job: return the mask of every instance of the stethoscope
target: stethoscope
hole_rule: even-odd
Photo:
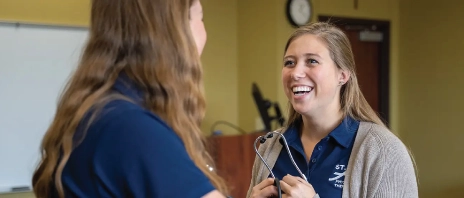
[[[275,176],[271,169],[259,152],[255,144],[259,141],[262,145],[267,139],[268,138],[272,138],[274,133],[280,136],[280,138],[279,142],[284,145],[293,165],[297,170],[302,178],[306,181],[308,181],[306,177],[299,168],[295,162],[288,146],[286,139],[283,135],[282,133],[276,131],[272,131],[270,132],[269,132],[264,135],[259,136],[255,141],[254,144],[255,153],[258,155],[261,160],[265,165],[274,179],[274,184],[277,188],[278,196],[280,198],[282,198],[282,193],[279,179],[275,177]]]

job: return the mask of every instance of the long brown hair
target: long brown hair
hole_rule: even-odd
[[[286,52],[291,43],[298,37],[309,34],[316,35],[325,42],[332,58],[338,68],[350,72],[350,78],[342,87],[340,91],[340,101],[342,112],[346,115],[350,116],[357,120],[362,121],[372,122],[385,127],[384,122],[380,119],[378,115],[371,107],[366,100],[361,91],[356,76],[354,56],[352,50],[349,40],[342,30],[331,24],[326,22],[316,22],[300,27],[296,30],[295,30],[288,40],[285,49]],[[289,110],[288,111],[289,119],[287,123],[287,127],[293,124],[297,119],[301,119],[301,115],[295,111],[291,104],[288,105]]]
[[[166,121],[181,138],[189,155],[197,166],[210,180],[215,187],[224,193],[228,192],[223,180],[214,172],[209,171],[207,165],[214,165],[212,158],[205,149],[205,138],[200,129],[200,125],[205,113],[205,103],[202,80],[202,69],[199,56],[191,32],[189,22],[189,11],[192,4],[199,0],[92,0],[91,17],[88,41],[77,69],[68,83],[59,101],[55,117],[47,131],[42,142],[41,149],[42,158],[33,176],[32,181],[35,195],[39,198],[51,196],[50,188],[55,186],[61,198],[65,196],[61,180],[62,172],[72,151],[74,134],[84,115],[92,108],[100,108],[116,97],[109,92],[116,80],[121,73],[126,73],[144,94],[143,105]]]

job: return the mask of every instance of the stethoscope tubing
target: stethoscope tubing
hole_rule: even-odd
[[[274,133],[280,136],[284,143],[283,143],[290,158],[293,165],[299,173],[302,178],[306,181],[308,182],[307,178],[306,177],[299,168],[294,160],[287,143],[286,139],[283,135],[282,133],[276,131],[272,131],[270,132],[269,132],[264,135],[259,136],[255,141],[254,144],[255,153],[258,155],[261,160],[265,165],[270,172],[271,176],[275,179],[275,176],[271,169],[267,163],[259,152],[256,146],[256,144],[259,140],[261,144],[265,142],[267,138],[272,138]]]

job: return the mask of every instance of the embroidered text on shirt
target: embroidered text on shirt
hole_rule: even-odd
[[[346,169],[346,165],[341,165],[337,164],[335,167],[335,170],[337,170],[333,173],[335,176],[328,179],[330,181],[335,181],[334,184],[335,187],[338,188],[343,188],[344,182],[344,178]],[[341,172],[342,171],[344,172]]]

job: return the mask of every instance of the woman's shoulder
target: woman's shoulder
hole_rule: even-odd
[[[417,184],[414,160],[410,154],[410,152],[401,139],[387,128],[378,124],[367,122],[361,122],[350,159],[350,168],[347,174],[350,178],[347,187],[351,190],[344,192],[346,196],[349,194],[354,197],[367,192],[359,192],[360,186],[363,186],[363,189],[372,189],[371,192],[378,196],[385,197],[417,197]],[[372,175],[368,183],[364,182],[358,175]]]
[[[369,155],[362,154],[363,157],[367,158],[369,157],[378,159],[382,159],[388,161],[395,161],[401,163],[411,163],[412,158],[409,150],[401,138],[386,127],[374,123],[368,122],[361,122],[359,127],[358,134],[356,138],[354,147],[359,153],[363,153],[367,152]]]
[[[126,100],[115,100],[106,104],[99,110],[95,110],[94,118],[90,117],[87,121],[91,121],[90,125],[85,125],[87,122],[83,122],[81,127],[89,126],[86,128],[81,128],[78,133],[82,132],[85,137],[84,141],[90,145],[99,145],[98,148],[101,149],[106,147],[110,148],[115,147],[126,147],[131,144],[142,146],[145,142],[147,148],[154,145],[152,141],[157,141],[161,139],[165,141],[169,141],[176,145],[183,147],[183,144],[180,138],[174,131],[162,118],[139,105]],[[125,143],[121,145],[115,143]]]
[[[104,106],[100,112],[97,114],[100,119],[100,123],[110,124],[115,122],[107,122],[116,119],[121,119],[125,122],[133,123],[131,122],[139,123],[142,121],[149,121],[153,124],[158,124],[168,128],[170,128],[166,122],[157,115],[138,104],[134,102],[125,100],[113,100]]]
[[[360,143],[364,145],[369,145],[375,147],[383,148],[392,147],[403,147],[405,146],[403,142],[398,135],[394,133],[389,129],[376,123],[368,122],[361,121],[360,124],[358,131],[357,139],[361,139]]]
[[[149,131],[150,129],[154,129],[164,131],[173,131],[171,127],[159,116],[146,109],[140,105],[136,103],[130,101],[124,100],[114,100],[109,102],[100,109],[96,109],[93,113],[96,113],[94,118],[90,119],[91,123],[89,130],[95,130],[104,133],[110,129],[112,134],[119,132],[128,132],[133,133],[138,131],[135,130],[141,129],[145,129],[141,131]],[[137,126],[143,126],[149,128],[142,128]],[[126,129],[131,128],[131,131]]]
[[[273,131],[273,133],[268,132],[263,134],[262,136],[265,140],[262,141],[264,142],[258,141],[259,147],[259,152],[271,152],[276,149],[279,150],[283,144],[279,142],[284,140],[281,140],[281,135],[278,134],[282,134],[285,132],[285,128],[280,128],[278,129]],[[276,144],[280,146],[276,147],[275,146]]]

